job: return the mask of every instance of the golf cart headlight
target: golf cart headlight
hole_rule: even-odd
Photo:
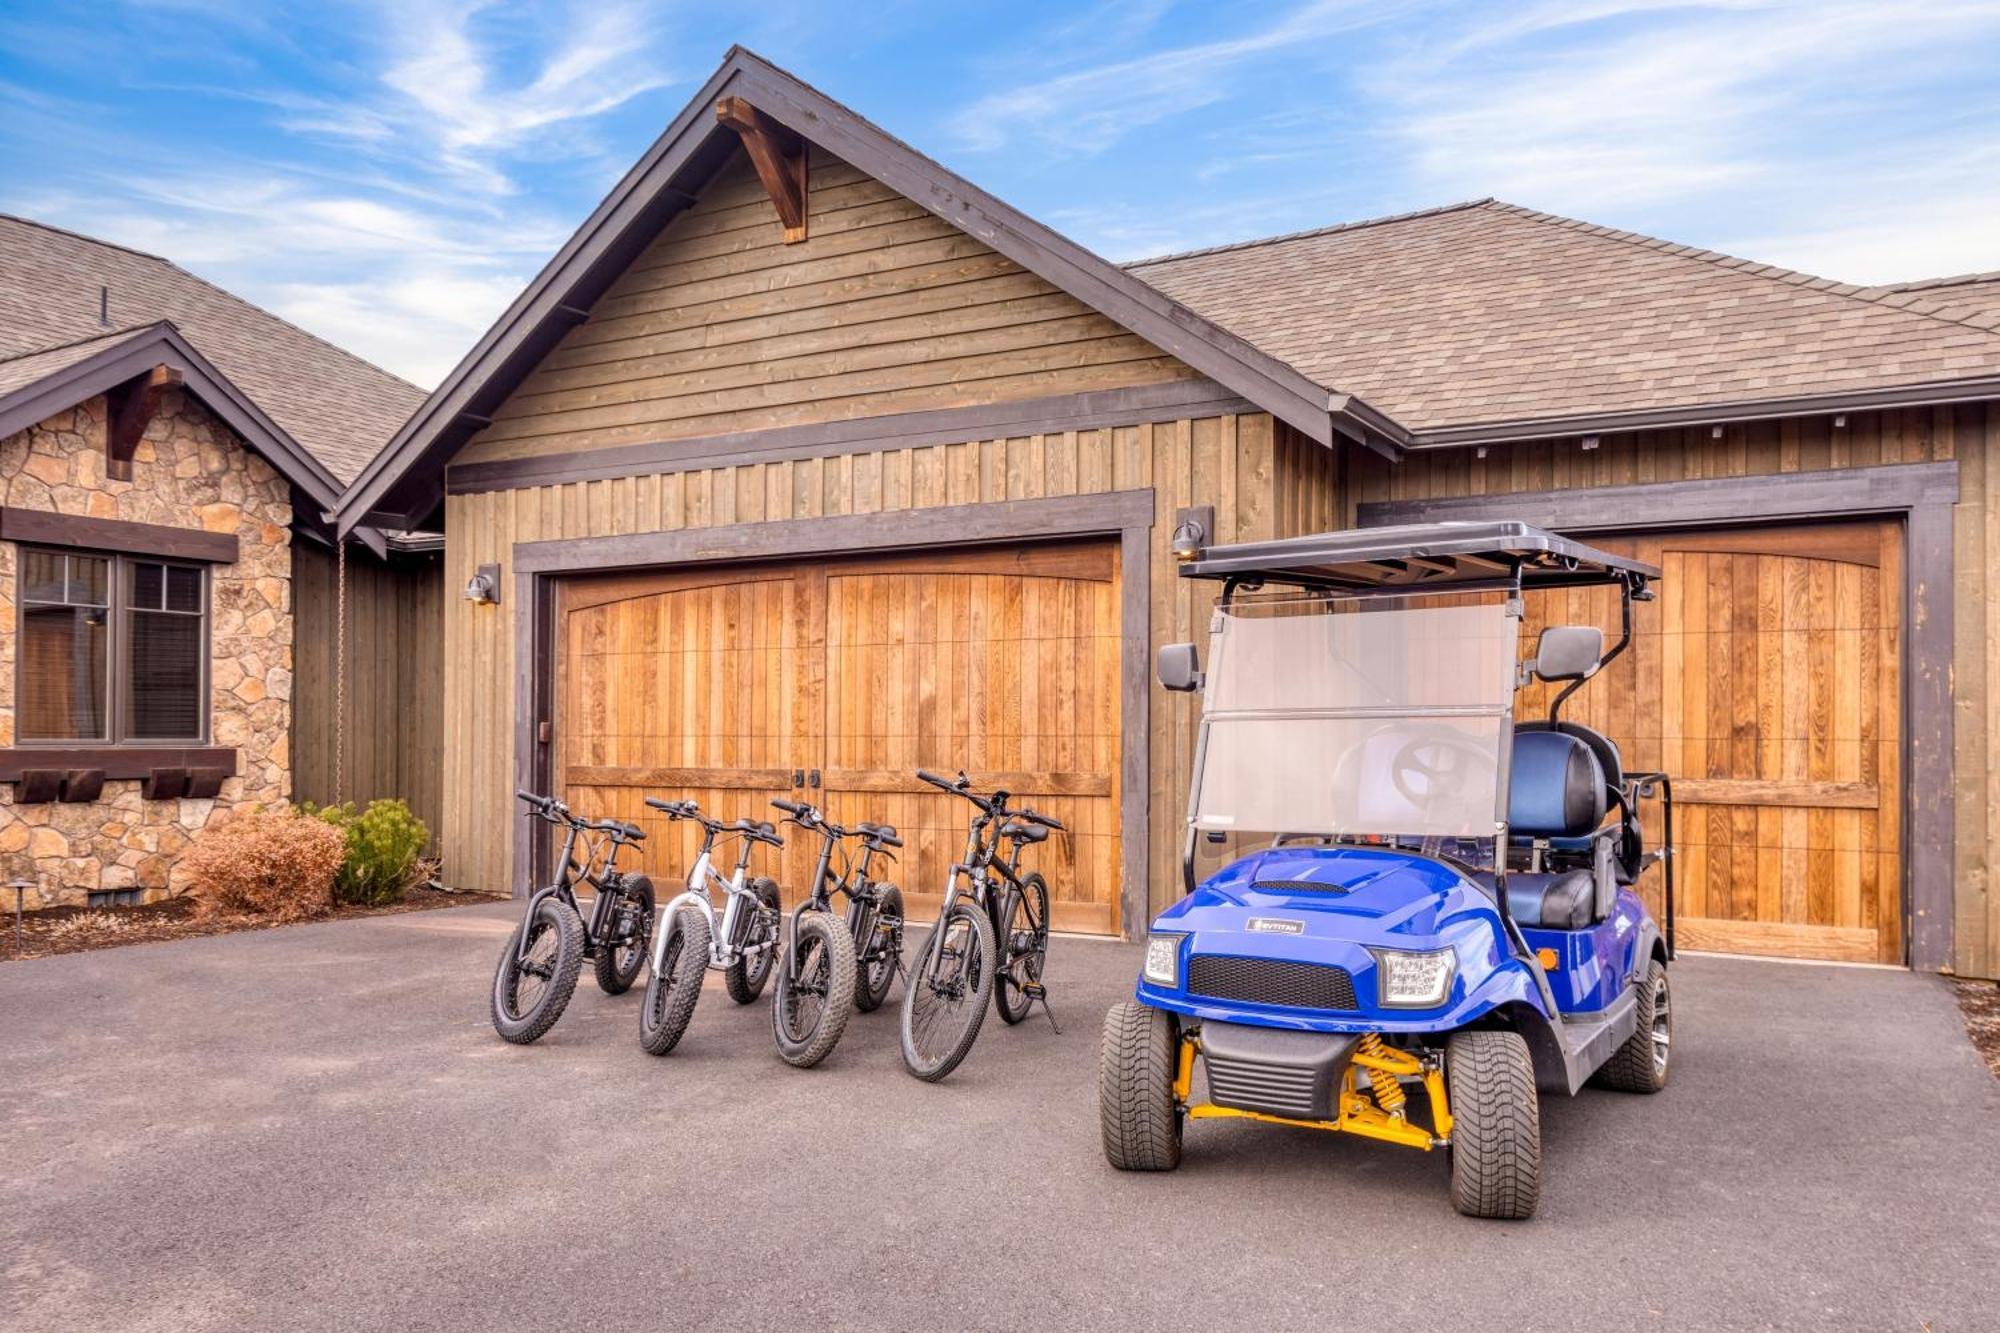
[[[1397,1007],[1428,1008],[1442,1004],[1448,995],[1455,972],[1456,959],[1453,949],[1429,952],[1374,951],[1377,964],[1380,1000],[1384,1006]]]
[[[1185,936],[1177,934],[1153,934],[1148,937],[1142,976],[1150,983],[1171,988],[1178,988],[1180,949]]]

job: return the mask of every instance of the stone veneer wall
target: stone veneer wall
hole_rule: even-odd
[[[106,403],[102,395],[0,441],[0,490],[6,506],[238,534],[239,561],[210,567],[212,743],[238,749],[238,770],[215,800],[143,801],[137,781],[107,781],[100,801],[16,806],[13,784],[0,784],[0,882],[20,876],[40,881],[40,905],[83,902],[89,890],[139,888],[149,900],[186,887],[174,868],[178,855],[217,812],[245,802],[284,802],[290,794],[289,726],[293,668],[289,484],[191,394],[168,391],[136,450],[132,482],[109,480],[105,472]],[[0,745],[13,745],[18,551],[13,543],[0,543]]]

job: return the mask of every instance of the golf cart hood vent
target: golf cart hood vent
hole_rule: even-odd
[[[1259,891],[1284,893],[1303,892],[1314,892],[1344,894],[1350,892],[1350,886],[1344,883],[1337,883],[1311,879],[1262,879],[1254,882],[1251,887]]]

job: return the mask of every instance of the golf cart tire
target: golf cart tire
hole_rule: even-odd
[[[1487,1219],[1519,1220],[1531,1217],[1537,1208],[1541,1181],[1541,1152],[1537,1087],[1533,1062],[1525,1040],[1517,1033],[1499,1029],[1455,1032],[1447,1043],[1446,1060],[1449,1102],[1453,1120],[1450,1157],[1452,1203],[1460,1214]]]
[[[594,963],[596,980],[600,990],[611,997],[628,991],[643,968],[650,949],[651,929],[655,914],[655,894],[650,879],[641,875],[628,878],[626,891],[638,904],[646,927],[642,930],[635,957],[628,968],[619,968],[617,961],[617,949],[602,943],[598,946]]]
[[[491,1018],[497,1033],[510,1043],[525,1045],[536,1041],[558,1022],[573,994],[582,963],[584,927],[578,914],[560,899],[550,895],[537,905],[533,916],[516,927],[506,943],[496,972],[491,1000]],[[502,998],[511,983],[518,979],[518,952],[523,934],[536,921],[555,931],[557,944],[549,984],[535,1009],[512,1018]]]
[[[694,907],[682,907],[671,921],[658,927],[669,932],[661,951],[663,969],[656,969],[649,978],[640,1013],[641,1047],[649,1054],[662,1057],[672,1051],[686,1031],[699,998],[710,955],[711,932],[706,917]],[[671,978],[675,984],[669,993],[660,994]]]
[[[1130,1000],[1114,1005],[1105,1016],[1100,1055],[1100,1124],[1104,1155],[1114,1168],[1130,1171],[1170,1171],[1181,1162],[1184,1117],[1173,1096],[1178,1050],[1178,1032],[1172,1015]]]
[[[1665,964],[1655,958],[1650,964],[1644,983],[1637,996],[1635,1031],[1593,1075],[1591,1082],[1601,1087],[1629,1093],[1652,1094],[1664,1090],[1671,1072],[1671,1003]],[[1655,1061],[1654,1028],[1662,1008],[1660,1002],[1663,997],[1669,1001],[1665,1008],[1669,1057],[1665,1068]]]
[[[725,988],[730,998],[739,1005],[748,1005],[758,999],[770,978],[782,938],[782,925],[776,925],[772,938],[754,967],[746,957],[739,957],[724,970]],[[780,896],[777,884],[768,878],[758,878],[752,882],[751,887],[761,905],[776,920],[780,911]]]

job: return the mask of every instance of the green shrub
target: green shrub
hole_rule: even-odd
[[[342,902],[377,905],[396,900],[409,884],[421,853],[429,841],[429,830],[401,799],[376,799],[358,812],[353,802],[324,807],[305,804],[304,811],[342,831],[347,853],[335,880],[334,896]]]

